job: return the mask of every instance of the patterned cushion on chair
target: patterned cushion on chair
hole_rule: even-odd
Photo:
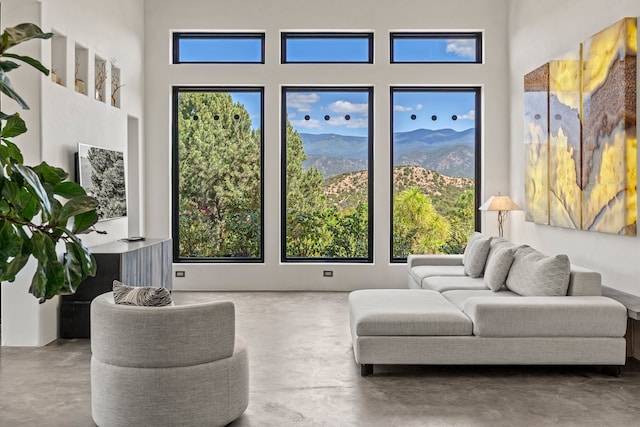
[[[165,288],[143,287],[134,287],[126,285],[114,279],[113,284],[113,288],[114,300],[116,304],[132,305],[137,306],[143,306],[160,307],[169,305],[173,305],[171,295],[169,290]]]

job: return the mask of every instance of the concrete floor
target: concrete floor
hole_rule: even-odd
[[[347,294],[343,293],[174,293],[174,299],[179,303],[216,299],[230,299],[236,304],[237,332],[248,341],[251,378],[250,404],[244,415],[230,426],[407,426],[637,426],[640,422],[640,362],[630,359],[620,378],[603,375],[597,367],[487,367],[377,366],[374,375],[362,379],[353,358],[348,325]],[[59,340],[43,348],[0,348],[0,426],[92,426],[90,399],[89,340]]]

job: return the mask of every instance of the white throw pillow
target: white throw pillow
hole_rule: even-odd
[[[510,269],[514,259],[515,248],[510,247],[500,247],[491,251],[491,255],[487,260],[484,275],[484,282],[487,287],[495,292],[499,291],[504,286],[506,286],[506,280],[509,274]]]
[[[463,254],[462,264],[465,265],[469,257],[469,253],[471,250],[471,246],[474,241],[485,236],[482,233],[478,232],[473,232],[470,236],[464,251]]]
[[[468,251],[464,251],[467,257],[464,267],[464,274],[475,278],[482,276],[489,251],[491,238],[487,237],[479,237],[472,241],[467,247]]]
[[[514,256],[514,260],[508,275],[506,283],[508,288],[514,292],[524,296],[563,296],[567,294],[570,274],[570,262],[567,255],[557,255],[553,257],[547,256],[539,252],[528,246],[523,246],[517,250]]]

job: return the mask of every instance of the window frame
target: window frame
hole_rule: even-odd
[[[481,213],[479,208],[482,203],[481,196],[481,178],[482,174],[481,168],[482,162],[481,155],[482,151],[481,106],[482,88],[477,86],[390,86],[390,178],[390,202],[389,221],[390,225],[389,240],[389,258],[391,264],[406,263],[408,258],[398,258],[394,257],[394,223],[393,218],[394,204],[393,200],[394,196],[394,100],[394,92],[413,92],[417,91],[434,92],[466,92],[475,93],[475,123],[474,132],[476,144],[474,150],[474,230],[480,232],[481,230]]]
[[[374,86],[281,86],[281,163],[280,172],[281,176],[280,225],[280,262],[285,263],[347,263],[374,264],[374,233],[373,229],[374,211],[374,182],[373,178],[374,170],[373,146],[374,136],[374,114]],[[368,207],[367,211],[368,229],[367,236],[368,240],[367,244],[368,256],[364,258],[325,258],[287,257],[287,195],[286,191],[287,179],[287,149],[286,126],[287,122],[286,97],[287,93],[296,92],[339,92],[363,92],[368,94],[368,154],[367,158],[368,166],[367,199]]]
[[[235,86],[198,86],[172,85],[172,115],[171,119],[172,131],[172,162],[171,166],[172,174],[172,195],[171,199],[172,215],[173,262],[186,264],[193,263],[212,263],[216,264],[225,263],[239,264],[246,263],[254,264],[259,263],[264,263],[265,255],[265,210],[264,206],[265,198],[265,176],[264,111],[264,98],[265,88],[261,86],[250,87],[246,86],[239,87]],[[260,256],[255,258],[245,257],[180,257],[179,220],[179,180],[180,176],[179,163],[179,132],[178,125],[179,103],[179,94],[186,92],[259,92],[261,96],[260,109],[261,120],[260,133],[260,207]]]
[[[177,65],[182,64],[265,64],[265,32],[182,32],[174,32],[172,38],[172,63]],[[199,40],[216,39],[252,39],[259,40],[261,45],[261,57],[259,61],[180,61],[180,40],[193,39]]]
[[[374,58],[374,36],[373,32],[310,32],[288,31],[281,31],[281,47],[280,51],[281,59],[280,64],[373,64]],[[368,57],[367,61],[289,61],[287,58],[287,41],[290,39],[366,39],[368,42]]]
[[[455,32],[400,32],[390,32],[390,63],[393,64],[483,64],[483,31]],[[394,55],[394,41],[397,39],[437,40],[458,39],[476,40],[476,53],[474,61],[396,61]]]

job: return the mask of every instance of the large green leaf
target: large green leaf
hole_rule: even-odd
[[[67,232],[67,235],[74,245],[75,249],[76,256],[82,267],[83,279],[89,276],[95,276],[97,267],[95,259],[88,249],[84,245],[81,240],[71,233]]]
[[[68,177],[68,173],[61,168],[51,166],[45,162],[43,162],[38,165],[31,168],[40,175],[43,179],[43,183],[50,184],[53,193],[53,188],[59,184]]]
[[[16,113],[8,118],[4,126],[0,135],[3,138],[11,138],[22,134],[26,132],[27,128],[25,123],[23,119]]]
[[[20,65],[12,61],[0,61],[0,69],[1,69],[6,72],[8,72],[12,70],[20,67]]]
[[[2,45],[0,46],[2,50],[0,53],[4,54],[6,50],[18,44],[35,38],[44,39],[48,39],[52,37],[54,33],[45,33],[36,25],[32,23],[23,23],[13,27],[6,28],[3,34]]]
[[[96,201],[93,197],[87,196],[80,196],[69,200],[62,208],[58,217],[57,222],[62,225],[66,224],[66,222],[70,217],[82,214],[96,209],[97,205]]]
[[[48,235],[37,230],[34,230],[31,240],[32,244],[32,253],[38,261],[38,265],[31,284],[30,291],[33,295],[40,299],[41,304],[57,294],[59,290],[64,284],[64,267],[58,260],[58,256],[55,250],[55,244],[53,239]]]
[[[19,104],[21,108],[25,109],[29,109],[27,104],[13,88],[10,80],[5,72],[0,68],[0,91],[12,99],[13,99]]]
[[[15,168],[25,180],[31,188],[33,193],[38,197],[40,205],[41,205],[43,212],[46,216],[43,220],[46,221],[51,218],[52,210],[50,201],[47,193],[43,186],[37,173],[28,167],[20,164],[15,164]]]
[[[64,259],[65,279],[65,287],[60,290],[64,293],[74,293],[82,281],[88,276],[95,276],[95,261],[86,248],[81,243],[75,242],[68,242],[66,245],[66,251]]]
[[[5,256],[0,256],[0,276],[0,282],[3,281],[13,282],[17,273],[25,266],[31,254],[31,243],[29,238],[21,227],[14,227],[14,234],[13,236],[14,240],[20,243],[20,248],[10,261],[6,262],[2,266],[2,262],[6,260]]]
[[[37,60],[33,58],[26,56],[18,55],[10,53],[4,53],[3,57],[10,57],[19,60],[28,64],[32,66],[45,75],[49,75],[49,69],[43,65]]]
[[[88,232],[93,225],[97,222],[98,218],[97,212],[96,210],[92,210],[87,212],[80,214],[74,216],[73,233],[80,234]]]
[[[6,145],[0,145],[0,149],[1,155],[5,158],[10,160],[16,163],[23,163],[23,157],[19,147],[10,141],[5,139],[1,141]]]
[[[54,191],[55,194],[65,198],[70,199],[74,197],[82,196],[86,196],[86,191],[78,184],[74,182],[69,181],[65,181],[55,186]]]

